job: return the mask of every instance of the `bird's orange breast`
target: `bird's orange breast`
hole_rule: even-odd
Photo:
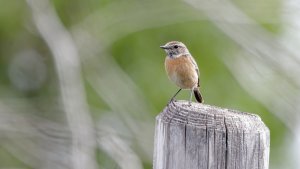
[[[198,81],[198,76],[194,66],[190,58],[187,57],[189,56],[181,56],[177,58],[171,58],[167,56],[165,60],[165,68],[168,76],[170,80],[174,82],[177,86],[183,89],[191,89],[197,85]]]

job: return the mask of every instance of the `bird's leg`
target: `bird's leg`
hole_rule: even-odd
[[[173,101],[176,96],[182,89],[180,88],[170,100],[168,104],[170,104],[172,101],[173,103]]]
[[[189,102],[189,106],[191,106],[192,99],[193,93],[193,89],[191,89],[191,92]]]

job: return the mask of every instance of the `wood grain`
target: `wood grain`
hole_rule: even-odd
[[[153,169],[158,169],[269,169],[269,130],[261,120],[259,116],[251,114],[212,106],[203,104],[193,103],[190,107],[186,101],[177,101],[168,105],[156,118],[155,141]]]

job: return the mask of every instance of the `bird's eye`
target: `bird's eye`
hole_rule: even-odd
[[[176,45],[173,47],[176,49],[179,47]]]

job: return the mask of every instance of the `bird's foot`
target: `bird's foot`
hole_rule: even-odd
[[[167,106],[174,102],[178,101],[173,98],[168,102]]]

